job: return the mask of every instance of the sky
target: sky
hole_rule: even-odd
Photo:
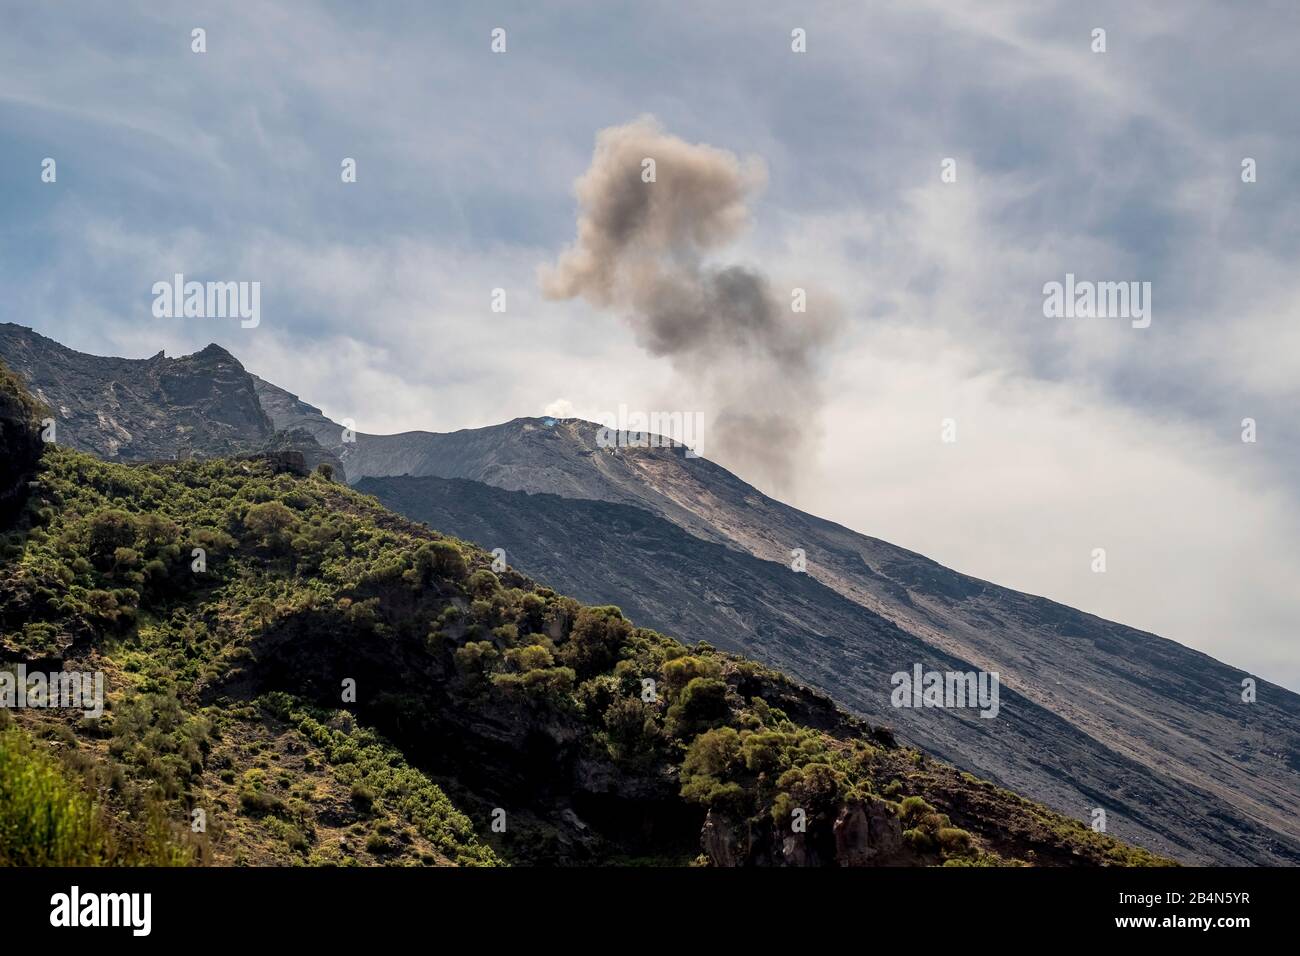
[[[725,417],[705,368],[655,353],[617,303],[546,296],[542,278],[574,244],[582,211],[576,189],[602,131],[651,118],[667,136],[730,153],[755,176],[737,235],[703,252],[705,267],[740,267],[836,307],[837,328],[811,355],[809,376],[774,392],[800,426],[798,467],[770,475],[739,454],[718,461],[789,503],[975,575],[1166,636],[1300,691],[1300,190],[1300,7],[1294,3],[881,2],[877,3],[143,3],[12,4],[0,36],[0,315],[86,352],[137,357],[188,354],[215,340],[260,375],[368,433],[475,427],[556,410],[590,419],[624,406]],[[179,272],[192,280],[261,282],[261,324],[214,318],[155,318],[151,286]],[[1066,278],[1151,283],[1151,322],[1043,315],[1043,285]],[[357,182],[342,183],[343,158],[356,160]],[[506,312],[492,311],[492,289],[506,290]],[[43,159],[56,160],[56,181],[42,182]],[[1255,442],[1241,441],[1244,418],[1255,420]],[[194,29],[205,30],[206,53],[192,50]],[[491,50],[495,28],[505,29],[505,52]],[[806,52],[792,50],[792,30],[804,30]],[[1243,182],[1243,159],[1255,160],[1255,182]]]

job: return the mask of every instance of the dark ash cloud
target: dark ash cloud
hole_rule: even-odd
[[[640,343],[651,355],[668,358],[676,369],[702,385],[716,408],[708,453],[773,490],[787,493],[795,483],[798,463],[814,441],[822,398],[815,374],[817,359],[838,328],[838,307],[808,290],[806,312],[792,310],[792,288],[775,288],[764,273],[736,264],[719,265],[709,259],[741,236],[750,221],[749,199],[767,182],[763,164],[708,145],[691,144],[664,131],[651,116],[630,123],[601,130],[590,167],[575,183],[579,207],[577,240],[541,278],[544,294],[554,299],[582,298],[599,308],[614,310],[626,318]],[[655,181],[643,180],[643,160],[655,162]]]

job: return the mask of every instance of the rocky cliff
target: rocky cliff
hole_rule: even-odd
[[[77,352],[19,325],[0,323],[0,357],[19,375],[33,395],[47,406],[54,423],[54,442],[108,459],[127,462],[231,456],[271,448],[300,450],[310,468],[327,461],[343,475],[338,457],[315,444],[306,430],[289,428],[279,433],[258,399],[255,380],[231,353],[213,343],[191,355],[170,359],[161,352],[147,359],[106,358]]]

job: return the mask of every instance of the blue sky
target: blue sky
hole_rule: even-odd
[[[588,166],[597,132],[650,113],[673,135],[763,161],[767,186],[750,204],[752,227],[722,258],[835,296],[846,322],[818,369],[827,402],[807,408],[816,449],[785,497],[802,507],[979,575],[1158,632],[1300,689],[1300,496],[1299,196],[1300,6],[1290,3],[908,3],[865,4],[556,4],[144,3],[29,5],[7,12],[0,47],[0,267],[6,315],[76,348],[108,355],[184,354],[217,340],[256,372],[370,432],[473,427],[559,407],[587,417],[618,406],[714,411],[689,377],[645,353],[618,314],[542,297],[536,275],[575,238],[574,181]],[[1153,325],[1137,331],[1121,320],[1045,320],[1041,285],[1065,275],[1153,283]],[[173,275],[262,282],[262,323],[152,318],[150,286]],[[488,310],[491,288],[508,289],[507,314]],[[340,183],[342,158],[358,160],[358,183]],[[1090,572],[1092,548],[1107,548],[1107,574]],[[1240,442],[1241,418],[1257,419],[1258,442]],[[489,52],[492,28],[507,29],[507,53]],[[958,182],[940,183],[942,158],[957,159]],[[57,159],[58,183],[39,181],[44,157]],[[207,54],[190,52],[192,28],[207,30]],[[958,442],[938,441],[944,417],[957,420]],[[790,30],[807,30],[807,53],[790,52]],[[1258,182],[1241,183],[1240,161],[1257,160]],[[1090,51],[1092,28],[1107,29],[1107,52]]]

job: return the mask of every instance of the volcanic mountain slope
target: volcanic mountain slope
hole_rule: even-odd
[[[909,740],[1033,795],[1061,811],[1085,816],[1095,807],[1107,808],[1121,833],[1189,861],[1241,864],[1300,863],[1300,696],[1260,679],[1255,703],[1241,700],[1242,680],[1250,675],[1166,639],[952,571],[912,552],[799,511],[765,495],[706,459],[687,457],[680,448],[599,448],[591,422],[520,419],[501,425],[443,434],[357,435],[345,458],[352,479],[405,475],[468,479],[504,489],[633,506],[676,525],[691,536],[786,567],[794,547],[806,551],[809,575],[832,592],[911,635],[936,654],[1000,674],[1004,686],[1071,729],[1089,744],[1078,750],[1062,737],[994,770],[981,756],[986,736],[959,748],[927,732]],[[680,632],[744,652],[810,680],[852,708],[880,719],[889,688],[849,661],[878,661],[884,673],[909,669],[918,658],[883,659],[870,638],[817,665],[783,650],[782,643],[803,644],[811,633],[836,633],[815,609],[771,632],[674,624]],[[631,604],[654,587],[654,578],[595,571],[586,586],[567,571],[580,559],[557,551],[546,560],[517,558],[519,568],[591,598]],[[259,396],[280,428],[302,422],[279,390],[259,381]],[[709,592],[715,610],[746,607],[754,596],[735,583]],[[485,528],[468,536],[514,555],[525,554],[503,527]],[[495,513],[470,504],[437,517],[453,529]],[[387,499],[405,513],[423,519],[428,512],[407,492]],[[619,546],[606,568],[634,565]],[[319,436],[338,439],[339,428],[318,422]],[[659,552],[660,571],[674,564],[672,551]],[[667,626],[653,611],[645,619]]]
[[[1230,863],[1296,863],[1300,857],[1300,697],[1260,680],[1258,702],[1241,702],[1242,672],[1170,641],[952,571],[911,552],[799,511],[765,496],[721,467],[671,448],[600,449],[591,423],[529,419],[446,434],[419,432],[343,440],[343,428],[297,397],[253,376],[256,395],[275,428],[309,433],[345,463],[349,480],[404,475],[467,479],[507,490],[560,495],[576,510],[565,520],[562,501],[533,505],[573,532],[590,502],[627,506],[673,526],[656,528],[653,548],[636,551],[636,536],[611,535],[581,550],[557,544],[544,554],[527,542],[528,507],[503,504],[468,491],[420,501],[421,491],[386,489],[396,508],[462,532],[487,547],[505,547],[512,564],[585,597],[637,608],[648,622],[740,651],[800,675],[864,714],[880,715],[889,699],[879,675],[953,660],[1000,673],[1008,706],[992,721],[888,716],[910,741],[1021,790],[1065,813],[1086,819],[1094,807],[1106,808],[1116,829],[1185,860]],[[675,618],[650,598],[661,579],[688,583],[676,562],[700,543],[722,545],[736,580],[711,573],[709,590],[685,589]],[[989,767],[984,745],[1002,736],[1033,743],[1002,767]],[[783,613],[786,589],[809,578],[823,587],[796,615]],[[794,547],[807,552],[807,577],[785,573]],[[808,650],[838,639],[837,658]],[[899,632],[912,640],[883,647],[880,636]],[[763,628],[748,624],[753,607],[764,607]],[[603,556],[603,567],[583,559],[593,550]]]
[[[1113,750],[1027,697],[1004,688],[998,717],[986,721],[973,711],[893,708],[889,705],[890,675],[919,661],[928,669],[969,671],[973,665],[928,645],[904,629],[866,610],[806,574],[696,537],[639,507],[502,490],[467,480],[403,477],[364,479],[356,486],[398,511],[488,548],[502,548],[511,565],[584,600],[606,604],[617,596],[629,613],[661,630],[703,636],[722,648],[780,664],[787,673],[823,689],[852,711],[896,728],[900,736],[947,760],[1015,789],[1033,790],[1044,802],[1086,819],[1092,806],[1107,809],[1109,832],[1167,855],[1199,862],[1258,860],[1286,842],[1264,825],[1232,814],[1233,808],[1200,786],[1174,781],[1157,770]]]
[[[1242,681],[1250,675],[1169,640],[952,571],[917,554],[800,511],[766,496],[716,464],[670,447],[600,448],[596,425],[574,420],[518,419],[501,425],[442,434],[417,432],[388,436],[358,435],[346,455],[351,479],[404,475],[467,479],[506,489],[633,506],[674,524],[692,536],[786,567],[793,548],[806,551],[809,575],[863,610],[896,625],[936,652],[1000,674],[1003,685],[1080,733],[1108,754],[1100,765],[1061,742],[1023,756],[1038,768],[1029,778],[992,775],[1065,812],[1085,815],[1094,807],[1117,809],[1130,836],[1186,860],[1238,864],[1300,863],[1300,696],[1257,678],[1258,700],[1242,702]],[[711,629],[680,629],[694,638],[714,640],[800,674],[862,713],[879,714],[889,689],[836,660],[817,668],[784,653],[770,634],[720,636]],[[572,576],[558,577],[574,555],[518,565],[545,580],[565,580],[580,594],[625,602],[653,587],[652,580],[624,576],[584,589]],[[927,734],[912,741],[971,769],[982,766],[979,744],[955,752]],[[268,400],[278,389],[259,382],[259,395],[280,428],[300,422],[290,402]],[[816,610],[781,631],[797,644],[809,632],[827,633]],[[742,607],[751,599],[742,587],[717,587],[711,600],[720,607]],[[878,660],[878,650],[869,640],[843,655],[846,659]],[[425,514],[411,495],[402,493],[399,508],[416,517]],[[910,669],[914,658],[880,661],[888,672]],[[1108,761],[1146,767],[1145,783]],[[1199,809],[1191,814],[1178,793],[1193,794]],[[465,509],[461,520],[490,513]],[[325,439],[340,431],[317,425]],[[863,694],[872,695],[876,707],[864,708]],[[502,527],[493,539],[508,548]]]
[[[277,456],[122,465],[51,444],[23,466],[30,478],[21,512],[0,525],[0,640],[6,661],[30,668],[104,673],[108,689],[104,715],[83,719],[77,710],[0,709],[0,864],[244,863],[317,864],[674,863],[818,865],[1148,865],[1164,861],[924,756],[775,672],[700,644],[690,648],[630,622],[616,607],[585,607],[512,571],[494,574],[484,551],[420,527],[322,475],[284,471]],[[13,396],[17,379],[0,374],[5,434],[37,433],[32,403]]]

